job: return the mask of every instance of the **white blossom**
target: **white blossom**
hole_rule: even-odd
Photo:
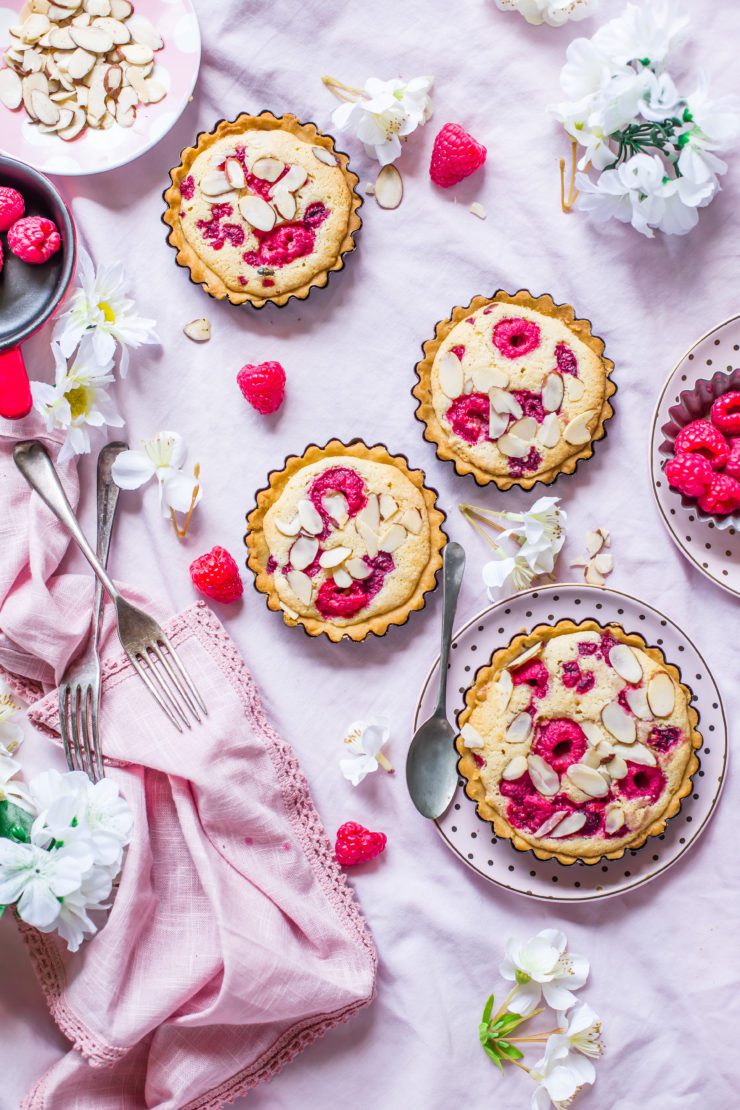
[[[396,161],[402,150],[401,138],[405,138],[431,117],[432,104],[429,94],[434,79],[425,75],[406,82],[399,79],[385,81],[370,77],[359,92],[360,98],[340,105],[332,112],[332,121],[339,131],[352,133],[364,144],[367,154],[384,166]]]
[[[387,770],[391,769],[387,759],[381,754],[390,737],[390,730],[387,723],[384,719],[373,718],[367,721],[357,721],[350,724],[344,743],[344,751],[351,753],[340,761],[340,770],[346,779],[356,786],[369,774],[377,771],[381,765]]]
[[[542,497],[537,500],[529,510],[520,513],[504,512],[497,514],[503,519],[510,523],[510,527],[502,534],[501,538],[514,537],[518,539],[521,545],[519,554],[527,561],[534,574],[550,574],[554,569],[555,561],[565,542],[567,515],[559,506],[559,498],[551,497]]]
[[[536,574],[527,559],[521,554],[509,555],[502,551],[484,565],[482,570],[483,580],[488,592],[490,600],[495,600],[499,594],[506,594],[523,590],[529,587]]]
[[[569,20],[578,21],[591,16],[597,7],[599,0],[494,0],[501,11],[516,11],[529,23],[535,25],[547,24],[554,27],[560,27]]]
[[[581,988],[588,977],[589,965],[587,958],[567,952],[567,938],[559,930],[545,929],[529,940],[523,941],[513,938],[507,942],[506,955],[500,967],[500,972],[504,978],[518,984],[518,989],[508,1009],[523,1016],[535,1009],[542,995],[548,1005],[557,1010],[568,1010],[577,1000],[572,991]]]
[[[557,1110],[565,1110],[583,1086],[594,1083],[595,1077],[595,1069],[591,1061],[580,1054],[572,1052],[568,1036],[553,1033],[547,1040],[543,1057],[530,1068],[530,1076],[538,1085],[533,1094],[531,1104],[531,1110],[549,1110],[550,1105]]]
[[[122,451],[114,460],[112,471],[113,479],[120,488],[128,490],[138,489],[156,476],[159,487],[159,496],[164,515],[168,516],[171,509],[180,512],[188,512],[194,499],[196,505],[203,495],[200,486],[195,497],[195,489],[199,484],[197,477],[183,472],[186,455],[186,447],[182,436],[173,431],[160,431],[152,439],[142,441],[142,449]]]

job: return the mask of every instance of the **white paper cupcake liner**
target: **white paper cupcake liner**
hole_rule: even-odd
[[[669,409],[670,421],[663,425],[660,430],[664,438],[659,449],[666,462],[674,455],[676,437],[685,426],[694,420],[708,418],[713,402],[719,397],[732,390],[740,390],[740,367],[729,373],[725,371],[718,371],[708,379],[697,379],[691,388],[680,393],[678,403]],[[732,527],[740,532],[740,512],[721,516],[706,513],[701,510],[696,500],[673,490],[683,507],[694,512],[697,520],[706,523],[712,523],[716,529],[725,530]]]

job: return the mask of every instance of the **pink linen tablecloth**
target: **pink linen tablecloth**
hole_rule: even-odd
[[[609,584],[643,597],[688,630],[721,684],[732,732],[740,710],[736,602],[698,574],[676,551],[655,510],[647,469],[647,438],[654,403],[666,374],[696,337],[737,310],[737,246],[740,229],[740,154],[733,156],[723,191],[688,238],[647,241],[622,225],[600,235],[579,216],[559,213],[557,159],[566,152],[562,134],[543,109],[559,96],[558,75],[568,41],[597,24],[535,29],[486,0],[333,4],[312,0],[251,4],[197,0],[204,40],[204,61],[193,103],[171,133],[141,161],[100,178],[61,181],[96,259],[122,258],[142,309],[157,318],[164,349],[141,352],[117,395],[132,442],[167,426],[182,432],[202,470],[205,495],[184,550],[158,516],[155,489],[124,497],[111,568],[177,612],[193,599],[186,568],[191,557],[219,542],[240,556],[244,514],[269,470],[310,442],[359,435],[406,453],[440,491],[452,536],[466,545],[469,563],[458,615],[461,624],[486,604],[479,573],[487,551],[455,510],[459,500],[520,507],[532,498],[481,491],[437,460],[416,424],[409,392],[421,343],[452,306],[499,287],[550,292],[592,320],[617,366],[617,415],[594,459],[555,487],[570,513],[570,538],[559,564],[564,580],[590,526],[611,529],[616,568]],[[732,760],[724,797],[704,837],[677,867],[639,892],[598,905],[560,909],[504,894],[463,868],[406,798],[403,775],[371,777],[354,792],[337,771],[341,737],[349,721],[374,713],[388,716],[393,734],[390,757],[401,769],[418,691],[438,648],[439,599],[380,641],[337,647],[286,628],[248,585],[242,605],[218,611],[264,693],[270,719],[294,743],[328,827],[353,818],[389,833],[386,857],[353,879],[381,955],[376,1004],[313,1046],[276,1079],[248,1095],[249,1110],[332,1107],[371,1110],[528,1107],[530,1083],[513,1069],[501,1077],[477,1046],[476,1025],[508,935],[559,926],[592,963],[587,999],[604,1018],[608,1048],[594,1088],[578,1098],[582,1110],[724,1110],[737,1103],[738,935],[740,920],[737,839],[738,784]],[[402,154],[405,200],[394,213],[366,201],[358,252],[324,290],[279,311],[243,312],[209,299],[176,268],[159,221],[168,169],[197,132],[243,110],[293,111],[328,128],[334,102],[319,80],[327,72],[351,84],[399,73],[436,77],[435,117]],[[47,1013],[11,921],[0,923],[1,1110],[16,1110],[24,1091],[67,1049]],[[689,0],[693,32],[677,67],[689,77],[702,64],[710,70],[717,93],[737,91],[737,6]],[[436,128],[449,120],[463,123],[490,148],[486,171],[445,193],[430,186],[426,168]],[[242,403],[233,380],[241,364],[279,358],[288,372],[288,398],[279,415],[263,419]],[[205,313],[213,324],[212,342],[197,348],[181,334],[184,323]],[[84,519],[94,531],[94,464],[82,466]],[[45,337],[27,347],[33,376],[48,375],[51,364]],[[356,144],[342,141],[364,181],[375,172]],[[467,211],[471,200],[483,202],[489,217],[482,223]],[[604,18],[621,10],[620,0],[602,0]]]

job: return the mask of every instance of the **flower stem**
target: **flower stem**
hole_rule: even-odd
[[[493,517],[500,515],[496,510],[492,510],[468,504],[463,503],[459,506],[464,515],[470,514],[474,515],[496,529],[501,532],[505,530],[504,526],[498,523]]]
[[[194,487],[190,505],[183,523],[182,528],[178,525],[174,509],[170,506],[170,515],[174,530],[179,540],[183,540],[187,535],[194,509],[196,505],[200,488],[198,482],[200,471],[200,467],[197,463],[194,468],[194,476],[196,483]]]
[[[380,767],[382,767],[387,773],[394,773],[394,768],[385,755],[381,752],[377,752],[375,757]]]
[[[519,1037],[506,1037],[507,1043],[532,1043],[544,1041],[552,1034],[562,1034],[565,1030],[561,1028],[556,1028],[552,1030],[535,1034],[526,1035]],[[536,1012],[543,1012],[543,1008]],[[528,1016],[535,1016],[533,1014]]]
[[[366,99],[366,95],[363,89],[353,86],[349,86],[330,76],[324,75],[321,79],[325,86],[339,99],[348,102],[355,102],[361,99]]]
[[[491,1026],[506,1012],[511,1001],[518,991],[519,984],[515,982],[515,984],[494,1016],[490,1019],[489,1024]]]
[[[570,178],[567,198],[565,187],[565,158],[559,159],[560,179],[561,210],[566,214],[571,210],[579,195],[579,190],[575,189],[575,181],[577,169],[577,142],[573,139],[571,142],[571,157]]]

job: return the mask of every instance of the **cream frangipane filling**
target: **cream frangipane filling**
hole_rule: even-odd
[[[617,625],[604,630],[569,632],[544,638],[473,687],[472,708],[461,730],[461,742],[473,759],[487,802],[527,844],[580,858],[597,857],[630,845],[665,812],[684,782],[694,745],[687,693],[666,667],[638,647],[622,642],[626,635]]]
[[[265,514],[264,535],[269,553],[268,569],[283,608],[291,615],[316,618],[342,627],[393,610],[407,602],[417,588],[422,572],[429,563],[431,542],[429,521],[423,493],[395,466],[352,456],[335,456],[305,466],[288,480],[284,490]]]
[[[489,474],[520,478],[559,469],[569,457],[582,451],[600,427],[606,392],[606,370],[602,359],[561,320],[520,304],[494,302],[481,307],[456,324],[438,347],[431,370],[432,405],[441,427],[456,454]]]
[[[330,149],[304,141],[290,131],[247,129],[240,135],[226,135],[200,152],[180,184],[181,207],[179,214],[183,236],[205,264],[233,291],[270,297],[302,287],[315,275],[332,268],[346,238],[351,210],[351,192],[344,173]]]

